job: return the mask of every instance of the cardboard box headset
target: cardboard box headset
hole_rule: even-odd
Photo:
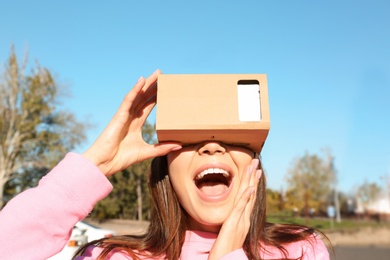
[[[210,140],[220,141],[227,144],[245,146],[259,154],[267,137],[270,127],[270,122],[267,79],[265,74],[163,74],[158,77],[157,88],[156,132],[159,142],[166,141],[178,141],[185,145]]]

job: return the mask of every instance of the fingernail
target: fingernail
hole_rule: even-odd
[[[183,146],[178,146],[174,147],[170,150],[173,151],[177,151],[183,148],[181,147]]]
[[[143,78],[143,76],[141,76],[138,80],[137,82],[140,82]]]
[[[256,174],[257,179],[260,179],[262,174],[262,170],[258,170],[257,169]]]
[[[254,162],[255,167],[257,167],[259,164],[259,159],[255,159],[253,160]]]

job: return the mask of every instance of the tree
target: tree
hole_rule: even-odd
[[[267,188],[266,193],[267,212],[268,213],[275,213],[279,212],[283,210],[283,199],[282,192],[280,192]]]
[[[151,161],[150,159],[131,166],[109,177],[109,179],[113,186],[113,191],[104,199],[97,203],[91,215],[92,218],[95,218],[101,221],[105,219],[113,218],[126,219],[137,219],[141,221],[148,218],[150,209],[150,196],[148,188],[148,173]],[[155,127],[147,122],[143,125],[143,137],[146,143],[153,143],[155,140]]]
[[[368,204],[375,202],[376,199],[381,195],[382,191],[381,187],[374,182],[371,183],[367,181],[366,180],[363,184],[358,187],[357,192],[357,196],[359,200],[359,201],[365,209],[370,205]]]
[[[318,212],[319,211],[324,211],[324,207],[328,196],[332,190],[332,184],[334,183],[335,175],[332,162],[328,161],[333,157],[326,154],[325,158],[320,157],[319,155],[306,153],[303,157],[296,159],[291,168],[289,169],[286,177],[288,185],[286,195],[288,203],[287,207],[291,209],[297,208],[307,216],[310,212],[311,208]]]
[[[58,109],[58,103],[61,87],[56,81],[49,70],[40,66],[37,61],[29,74],[26,73],[27,61],[27,54],[20,67],[13,45],[9,57],[0,76],[0,209],[3,205],[4,201],[3,195],[6,184],[7,190],[16,192],[21,191],[25,188],[35,185],[38,179],[57,163],[66,153],[85,139],[85,124],[78,122],[73,114]]]

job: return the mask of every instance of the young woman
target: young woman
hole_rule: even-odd
[[[44,259],[58,252],[65,244],[75,223],[86,217],[96,203],[110,192],[112,187],[104,176],[109,176],[147,158],[155,158],[152,163],[150,177],[150,187],[153,201],[153,205],[149,229],[144,235],[112,237],[93,242],[82,248],[74,259],[257,259],[329,259],[327,248],[314,230],[303,226],[269,224],[265,222],[265,179],[259,159],[254,158],[254,152],[245,148],[207,140],[201,143],[185,146],[175,142],[151,145],[144,142],[141,131],[144,122],[156,103],[156,80],[161,71],[157,71],[146,79],[141,78],[127,95],[110,123],[93,145],[82,155],[70,153],[46,176],[40,182],[38,187],[24,192],[9,202],[0,214],[0,255],[6,259]]]

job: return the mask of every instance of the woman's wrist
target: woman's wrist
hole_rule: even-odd
[[[93,153],[88,150],[82,154],[82,156],[95,165],[106,177],[107,175],[107,168],[105,164],[99,160],[99,158]]]

